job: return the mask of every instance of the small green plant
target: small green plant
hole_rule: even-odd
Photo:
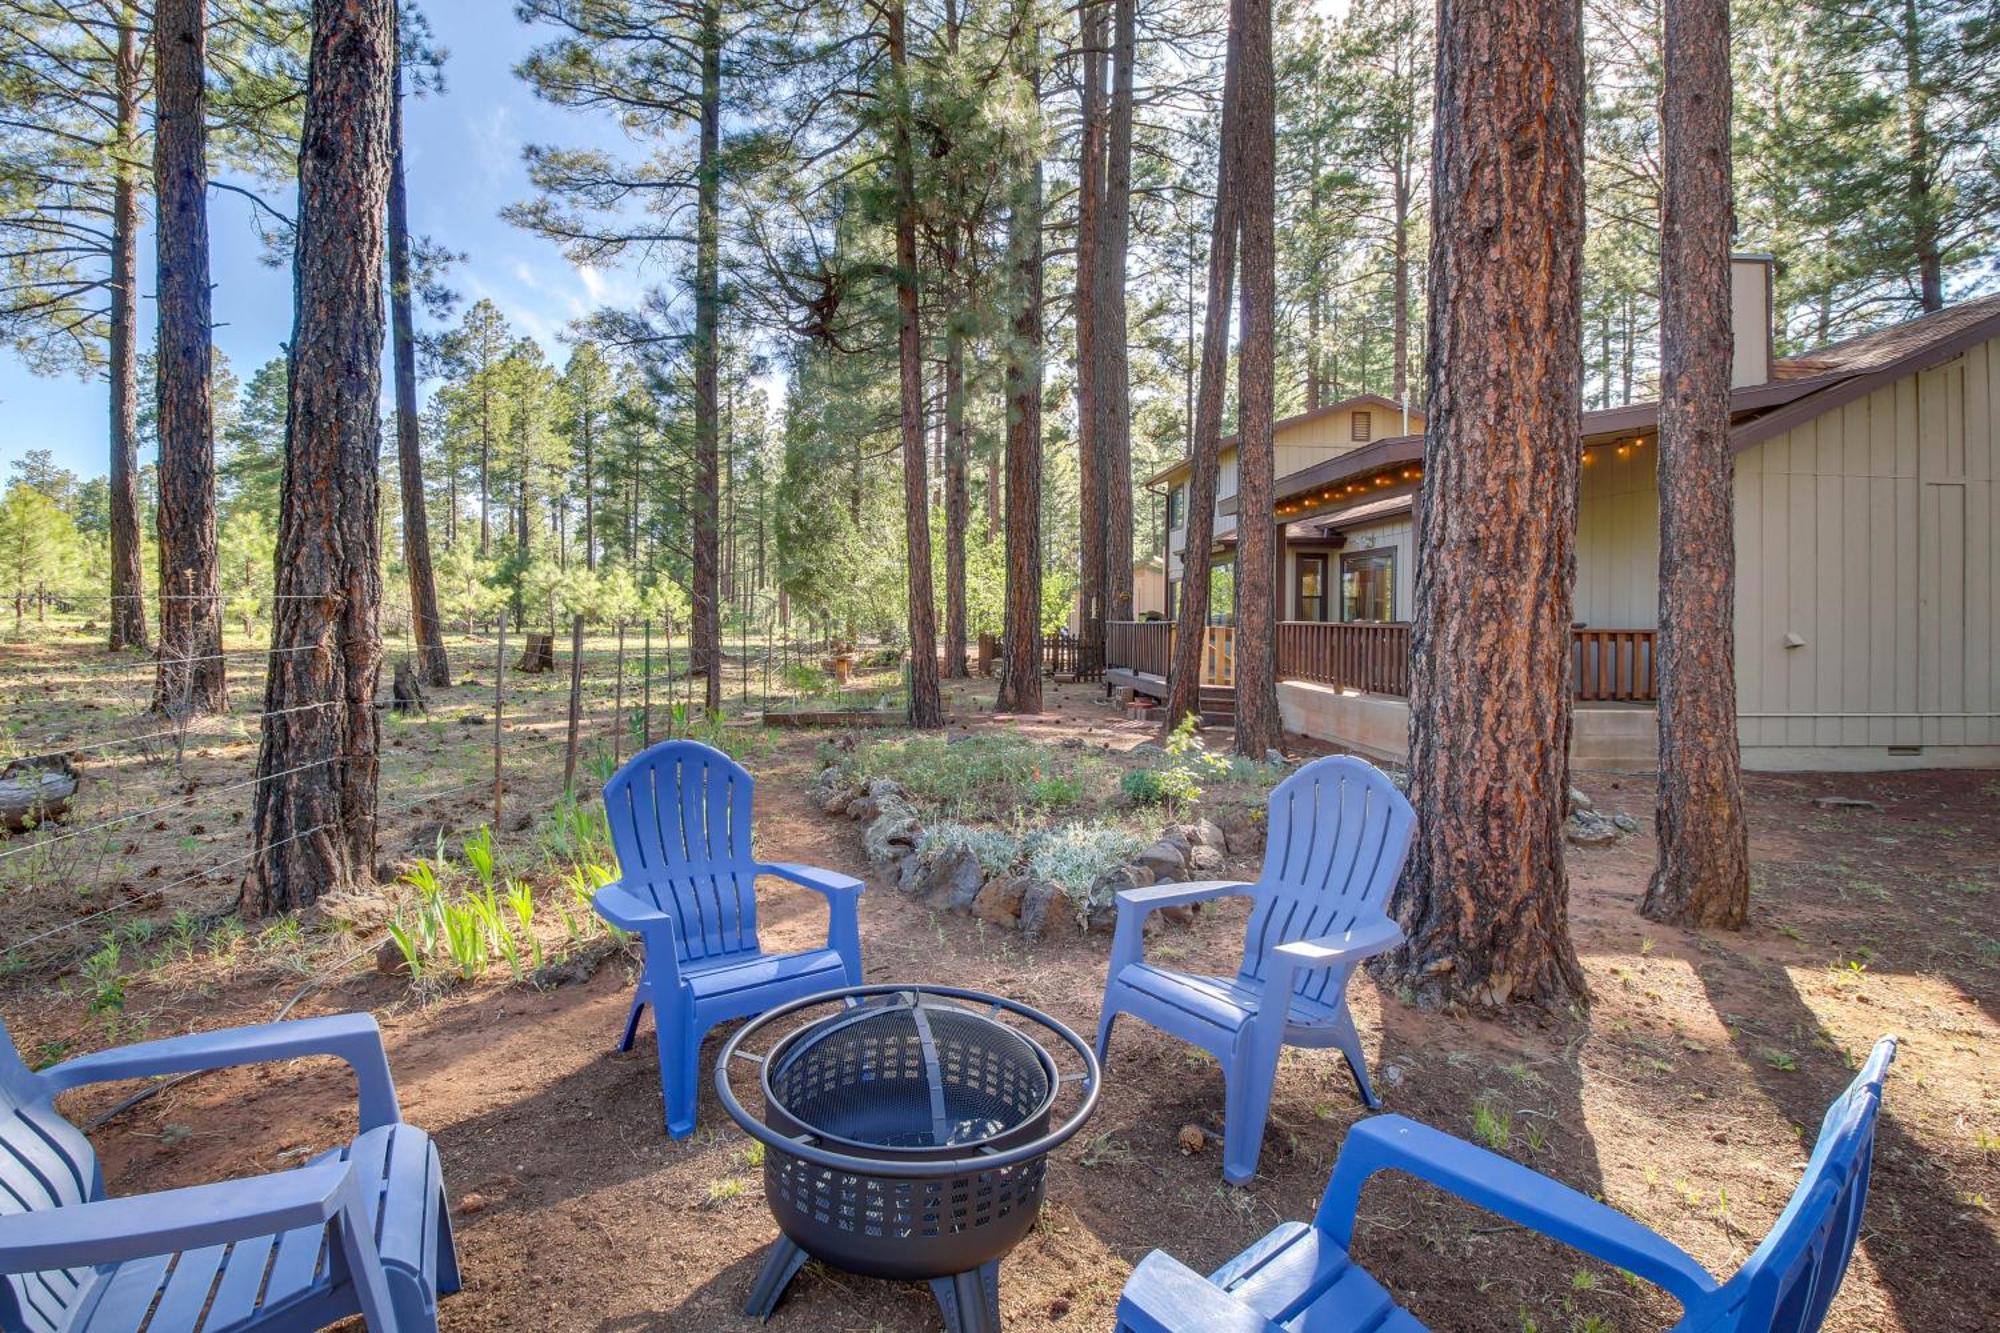
[[[1774,1048],[1765,1048],[1762,1054],[1766,1063],[1770,1068],[1782,1072],[1796,1072],[1797,1068],[1795,1059],[1790,1053]]]
[[[403,958],[412,981],[418,982],[422,980],[428,950],[418,946],[416,932],[399,916],[389,923],[388,932]]]
[[[88,1007],[95,1014],[122,1014],[126,1004],[126,979],[121,970],[121,947],[115,939],[106,941],[101,948],[84,960],[80,970],[93,991]]]
[[[1199,733],[1198,717],[1189,713],[1164,741],[1165,764],[1157,768],[1127,774],[1121,781],[1121,789],[1127,797],[1140,804],[1161,804],[1172,815],[1198,802],[1203,794],[1202,782],[1227,777],[1233,772],[1228,757],[1209,752]]]
[[[481,886],[488,889],[493,886],[495,877],[495,850],[490,826],[482,824],[476,834],[463,841],[462,848],[466,860],[473,870]]]
[[[1571,1291],[1580,1293],[1596,1290],[1599,1284],[1596,1275],[1586,1270],[1579,1270],[1572,1274],[1571,1283]]]
[[[716,1207],[741,1197],[745,1192],[746,1187],[741,1179],[732,1177],[709,1181],[706,1193],[705,1205],[709,1207]]]
[[[1480,1097],[1474,1104],[1472,1116],[1472,1131],[1474,1140],[1494,1152],[1503,1153],[1510,1147],[1512,1139],[1512,1112],[1497,1104],[1489,1094]]]

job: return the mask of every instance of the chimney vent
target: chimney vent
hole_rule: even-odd
[[[1775,260],[1772,255],[1739,253],[1731,255],[1731,309],[1734,344],[1731,388],[1763,384],[1770,380],[1773,355],[1773,275]]]

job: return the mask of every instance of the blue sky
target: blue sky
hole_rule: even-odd
[[[510,6],[490,0],[433,0],[425,6],[439,42],[449,50],[445,94],[406,102],[412,229],[468,256],[449,279],[465,300],[491,298],[520,331],[536,337],[559,364],[566,354],[557,339],[567,323],[599,305],[632,305],[644,284],[626,271],[578,271],[551,245],[500,220],[499,210],[530,193],[521,158],[522,145],[535,142],[618,147],[623,137],[606,116],[557,109],[535,99],[511,71],[537,37],[513,19]],[[226,193],[210,193],[211,256],[216,343],[241,379],[275,354],[291,331],[291,269],[265,266],[246,200]],[[107,391],[102,379],[32,377],[11,350],[0,349],[0,482],[9,464],[29,449],[51,448],[60,464],[87,478],[106,471]],[[152,298],[152,234],[141,235],[141,346],[150,346],[156,313]]]

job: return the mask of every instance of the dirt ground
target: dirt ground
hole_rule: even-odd
[[[2000,1005],[2000,781],[1993,773],[1751,778],[1748,787],[1757,891],[1752,926],[1738,936],[1697,935],[1644,923],[1635,910],[1653,854],[1650,833],[1571,857],[1573,932],[1595,995],[1588,1011],[1494,1023],[1411,1010],[1364,976],[1353,984],[1353,1002],[1388,1109],[1467,1135],[1479,1119],[1507,1153],[1643,1220],[1725,1277],[1750,1253],[1788,1198],[1823,1110],[1879,1034],[1904,1039],[1888,1085],[1864,1237],[1827,1325],[1832,1330],[1976,1330],[2000,1311],[2000,1104],[1995,1090]],[[334,939],[308,950],[244,949],[228,967],[179,962],[132,979],[124,1018],[152,1035],[267,1019],[326,965],[349,959],[292,1011],[374,1010],[383,1023],[406,1117],[436,1135],[455,1209],[466,1288],[441,1307],[445,1329],[750,1329],[738,1311],[774,1231],[746,1139],[705,1091],[694,1138],[665,1138],[653,1044],[613,1055],[637,961],[616,953],[587,980],[540,993],[493,978],[423,1001]],[[1347,1127],[1364,1113],[1336,1054],[1286,1051],[1255,1183],[1225,1188],[1216,1143],[1191,1156],[1177,1146],[1184,1125],[1220,1131],[1222,1077],[1206,1058],[1129,1019],[1114,1039],[1102,1104],[1083,1134],[1053,1158],[1043,1219],[1001,1269],[1002,1314],[1010,1329],[1108,1329],[1119,1288],[1135,1261],[1159,1245],[1201,1270],[1218,1264],[1282,1219],[1309,1216]],[[1356,1256],[1434,1329],[1635,1330],[1670,1325],[1674,1303],[1608,1268],[1392,1177],[1365,1194]],[[94,1133],[112,1191],[123,1194],[284,1167],[352,1132],[351,1083],[338,1065],[311,1061],[207,1076],[175,1086]],[[867,977],[979,986],[1039,1006],[1088,1035],[1095,1023],[1109,938],[1074,934],[1039,945],[871,884],[860,905]],[[867,875],[856,826],[821,814],[805,799],[819,734],[786,731],[754,755],[760,853]],[[939,1326],[929,1292],[814,1268],[801,1275],[770,1323],[777,1330],[927,1330]],[[14,974],[0,1000],[22,1052],[76,1052],[108,1041],[74,974]],[[1127,749],[1151,733],[1112,714],[1093,686],[1057,687],[1051,715],[1021,724],[990,717],[990,687],[957,696],[957,727],[1019,726],[1035,736]],[[1161,933],[1149,947],[1190,970],[1233,971],[1245,913],[1237,903]],[[819,940],[825,912],[817,896],[769,883],[762,901],[766,945],[796,948]],[[1601,807],[1651,819],[1647,780],[1597,777],[1583,784]],[[65,1108],[84,1121],[129,1088],[81,1093]],[[1864,797],[1880,809],[1816,810],[1813,796]]]

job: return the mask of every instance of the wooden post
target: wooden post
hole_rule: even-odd
[[[581,703],[580,699],[584,634],[584,619],[580,613],[572,617],[572,653],[568,702],[566,747],[564,775],[564,791],[573,791],[573,781],[577,755],[581,715]]]
[[[622,711],[623,689],[624,627],[621,619],[616,626],[617,645],[616,650],[616,673],[614,693],[614,713],[612,734],[615,765],[622,759]]]
[[[644,642],[642,664],[642,746],[650,747],[651,742],[650,695],[650,686],[652,677],[651,666],[651,633],[652,625],[650,615],[644,624]]]
[[[494,708],[493,751],[494,770],[493,785],[493,826],[497,832],[501,822],[503,801],[502,792],[502,730],[504,703],[504,682],[506,647],[506,613],[503,608],[498,614]]]

